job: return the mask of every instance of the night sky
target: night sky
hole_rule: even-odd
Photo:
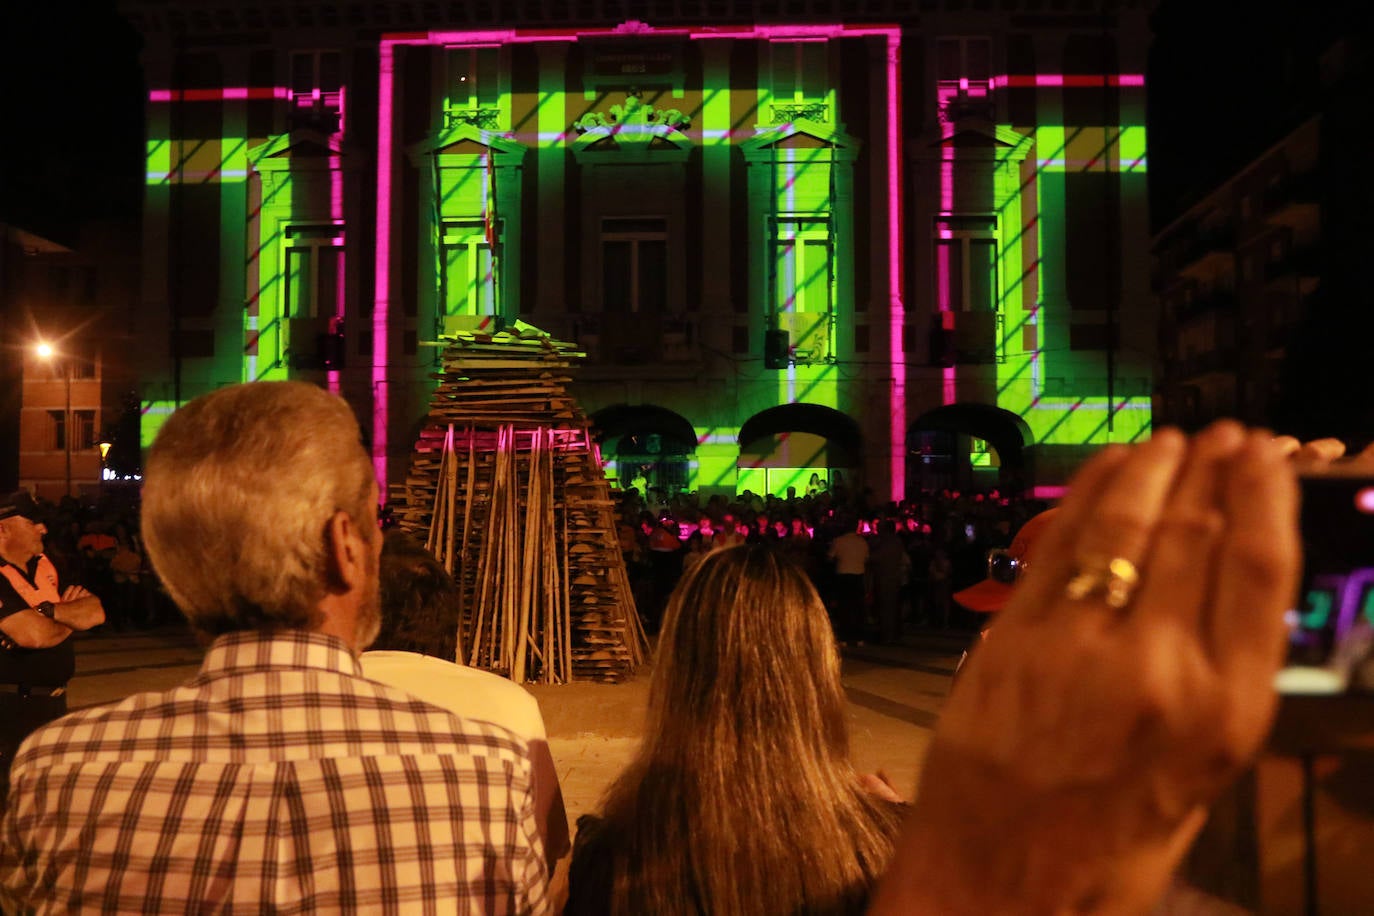
[[[142,157],[140,38],[116,13],[114,0],[49,2],[5,2],[0,17],[0,68],[4,68],[0,94],[0,218],[67,240],[76,222],[89,218],[138,218]],[[1165,225],[1192,194],[1217,182],[1296,123],[1313,93],[1316,52],[1358,22],[1362,4],[1343,0],[1247,4],[1202,0],[1163,0],[1155,16],[1156,39],[1149,70],[1149,128],[1152,211],[1155,226]]]

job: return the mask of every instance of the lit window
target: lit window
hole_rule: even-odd
[[[993,312],[998,310],[996,250],[996,218],[992,216],[950,216],[936,219],[936,276],[938,300],[942,311],[961,312]]]
[[[774,309],[778,328],[788,332],[791,355],[796,362],[820,361],[829,358],[834,297],[834,262],[829,219],[804,215],[778,217],[774,244],[775,296]]]
[[[443,240],[444,271],[443,278],[444,316],[475,315],[495,315],[497,310],[497,294],[491,241],[499,238],[499,225],[489,240],[484,220],[480,219],[445,221]]]
[[[296,226],[288,228],[284,247],[286,288],[286,316],[292,318],[331,318],[341,315],[340,290],[344,288],[342,275],[344,236],[343,226],[335,225],[318,226]]]

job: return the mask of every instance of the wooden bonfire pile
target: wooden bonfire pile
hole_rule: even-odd
[[[400,525],[418,535],[454,575],[460,587],[461,644],[467,664],[498,672],[518,682],[565,683],[574,680],[618,681],[644,662],[645,639],[634,605],[617,535],[613,500],[586,417],[565,388],[573,360],[582,357],[572,345],[552,340],[538,331],[492,334],[462,333],[443,355],[443,370],[398,503]]]

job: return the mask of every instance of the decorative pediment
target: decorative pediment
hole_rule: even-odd
[[[413,164],[419,165],[427,156],[437,156],[442,165],[469,163],[476,157],[486,157],[489,153],[494,156],[494,164],[498,167],[520,165],[528,148],[523,144],[495,131],[487,130],[466,122],[457,122],[409,148],[408,153]]]
[[[248,159],[257,170],[264,170],[308,167],[329,168],[331,157],[346,156],[339,135],[302,127],[283,134],[275,135],[266,142],[248,150]]]
[[[1005,159],[1018,160],[1023,159],[1028,155],[1033,144],[1033,138],[1004,126],[996,125],[989,121],[977,119],[964,119],[957,122],[942,124],[938,135],[927,135],[918,155],[922,158],[942,158],[945,150],[956,149],[961,158]]]
[[[779,151],[827,149],[831,151],[831,157],[837,161],[852,161],[857,155],[861,142],[833,124],[805,119],[801,119],[777,125],[759,125],[757,134],[740,144],[747,162],[763,162],[771,160]]]
[[[649,161],[684,161],[694,145],[684,131],[691,119],[677,109],[658,109],[642,100],[638,92],[629,91],[623,105],[614,105],[606,112],[589,112],[572,125],[581,134],[571,145],[573,155],[580,160],[589,157],[593,160],[614,156],[616,161],[642,157]]]

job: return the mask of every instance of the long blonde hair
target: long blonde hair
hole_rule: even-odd
[[[746,545],[712,553],[682,581],[668,603],[652,675],[646,732],[638,757],[607,791],[604,826],[612,860],[611,913],[814,914],[856,912],[890,857],[898,819],[896,807],[868,796],[847,758],[848,738],[838,656],[825,610],[805,574],[789,560],[762,546]]]

